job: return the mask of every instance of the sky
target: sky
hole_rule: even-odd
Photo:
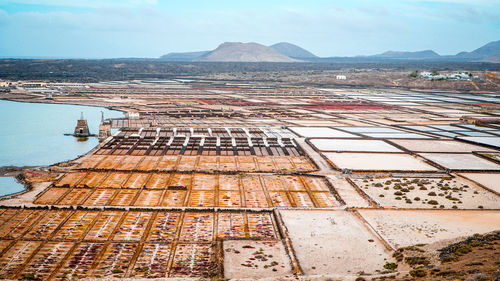
[[[471,51],[491,41],[500,40],[500,0],[260,0],[65,0],[46,0],[42,1],[24,0],[0,0],[0,57],[81,58],[112,58],[141,57],[154,58],[170,52],[213,50],[222,42],[255,42],[268,45],[280,42],[289,42],[300,46],[321,57],[338,56],[373,55],[387,51],[415,51],[431,49],[442,55],[456,54],[461,51]]]

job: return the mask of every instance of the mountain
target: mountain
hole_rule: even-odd
[[[195,61],[224,62],[301,62],[299,60],[288,57],[269,47],[256,43],[227,42],[220,45],[214,50],[198,58],[194,59]]]
[[[159,60],[166,61],[182,61],[186,62],[193,61],[232,62],[318,62],[326,63],[335,62],[366,62],[375,63],[379,62],[410,61],[460,62],[497,62],[500,51],[500,40],[491,42],[471,52],[462,52],[455,55],[445,55],[441,56],[432,50],[427,50],[414,52],[398,51],[388,51],[380,54],[368,56],[342,57],[318,57],[304,49],[296,45],[285,42],[275,44],[268,47],[257,43],[245,43],[227,42],[220,45],[217,49],[210,51],[179,53],[170,53],[159,58]]]
[[[159,58],[160,60],[171,61],[191,61],[204,55],[205,55],[211,51],[200,51],[198,52],[193,52],[175,53],[175,52],[164,55]]]
[[[481,62],[498,63],[500,63],[500,54],[495,54],[497,55],[490,56],[486,58],[481,60]]]
[[[456,57],[460,58],[475,59],[484,59],[494,55],[500,54],[500,40],[498,41],[494,41],[490,42],[483,46],[471,52],[461,52],[456,55]]]
[[[306,50],[296,45],[286,42],[282,42],[269,46],[271,48],[286,56],[293,58],[302,59],[308,59],[317,58],[317,56]]]
[[[409,59],[413,60],[418,59],[416,60],[423,59],[435,59],[440,57],[440,55],[435,52],[431,50],[425,50],[423,51],[412,52],[398,51],[388,51],[381,54],[375,55],[371,57],[374,57],[392,59]]]

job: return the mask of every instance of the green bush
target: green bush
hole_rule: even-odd
[[[414,265],[427,265],[429,264],[429,260],[427,258],[423,257],[416,256],[412,256],[410,257],[406,257],[405,260],[406,263],[413,266]]]
[[[396,263],[390,262],[386,262],[386,263],[383,267],[386,269],[394,271],[396,268],[397,270],[398,264]]]
[[[421,269],[414,269],[409,272],[412,277],[424,277],[428,274],[427,273],[425,270]]]

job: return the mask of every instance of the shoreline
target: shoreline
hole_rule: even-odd
[[[0,166],[0,177],[8,177],[15,178],[16,182],[23,185],[23,189],[17,192],[3,195],[0,196],[0,201],[8,199],[11,197],[21,195],[32,190],[32,185],[24,179],[24,172],[33,169],[46,169],[51,170],[51,167],[66,163],[70,163],[79,159],[85,156],[95,150],[95,148],[99,146],[99,143],[88,152],[82,155],[78,155],[74,158],[46,165],[38,166],[29,166],[31,165],[19,166],[10,165],[4,166]],[[42,104],[67,105],[81,106],[94,107],[98,108],[98,107],[120,112],[125,116],[127,113],[127,111],[116,108],[112,106],[101,105],[97,105],[73,103],[49,102],[45,100],[37,100],[15,99],[3,97],[0,97],[0,101],[4,100],[11,102]]]
[[[103,105],[98,105],[79,103],[73,103],[53,102],[46,102],[51,100],[38,100],[32,101],[34,100],[19,99],[15,99],[3,97],[0,97],[0,101],[2,100],[14,102],[27,103],[51,104],[58,105],[69,105],[80,106],[95,107],[99,107],[114,111],[118,111],[124,113],[122,114],[126,114],[129,112],[124,110],[116,108],[115,106]]]
[[[21,195],[32,190],[32,185],[25,180],[24,171],[31,168],[36,168],[32,166],[14,167],[16,166],[3,166],[5,167],[0,167],[0,177],[3,178],[14,178],[16,182],[22,185],[23,189],[19,191],[16,192],[3,195],[0,196],[0,201],[8,199],[13,196],[16,196]]]

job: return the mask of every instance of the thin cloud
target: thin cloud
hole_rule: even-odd
[[[220,1],[214,1],[209,9],[198,6],[193,1],[179,5],[147,0],[105,1],[74,1],[48,0],[40,2],[49,5],[81,5],[90,9],[37,9],[35,4],[32,11],[9,9],[0,13],[0,32],[5,40],[0,40],[0,53],[7,55],[34,55],[55,56],[59,55],[81,57],[156,57],[172,51],[192,51],[212,49],[224,41],[251,41],[268,44],[284,41],[289,41],[302,46],[320,56],[341,56],[377,54],[387,50],[405,50],[412,51],[432,49],[443,55],[476,48],[487,42],[499,39],[498,10],[473,5],[440,0],[437,5],[428,5],[421,1],[401,1],[389,0],[390,5],[380,1],[324,2],[314,2],[314,5],[296,1],[278,1],[264,7],[257,2],[222,6]],[[30,0],[17,0],[8,3],[35,3]],[[469,34],[468,39],[463,40],[463,34]]]
[[[123,7],[146,6],[157,5],[159,1],[155,0],[110,0],[106,1],[92,0],[45,0],[41,1],[35,0],[0,0],[0,5],[14,4],[21,4],[38,5],[60,7],[88,8],[116,7]]]

